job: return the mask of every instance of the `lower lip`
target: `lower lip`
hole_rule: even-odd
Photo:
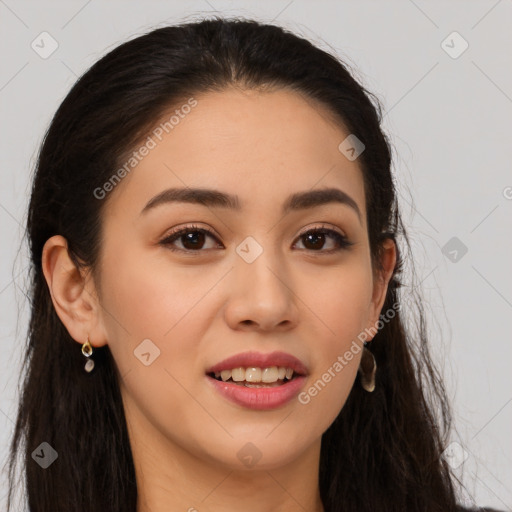
[[[229,382],[219,381],[212,377],[207,376],[207,378],[214,386],[219,393],[232,402],[247,408],[257,410],[267,410],[276,408],[282,406],[290,401],[297,396],[305,381],[306,376],[298,376],[287,382],[278,386],[266,388],[251,388]]]

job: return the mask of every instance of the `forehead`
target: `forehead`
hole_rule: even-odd
[[[209,188],[237,195],[240,199],[241,211],[268,209],[280,210],[285,198],[294,192],[330,187],[340,188],[354,199],[365,217],[364,188],[362,174],[357,161],[349,161],[337,147],[349,135],[325,107],[291,90],[283,89],[266,92],[251,90],[229,89],[221,92],[210,92],[193,96],[195,107],[181,110],[179,105],[175,105],[161,117],[135,151],[145,145],[151,147],[115,189],[109,199],[108,209],[140,212],[151,198],[166,189],[174,187]]]

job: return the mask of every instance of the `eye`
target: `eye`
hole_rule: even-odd
[[[163,239],[160,243],[173,251],[190,252],[198,252],[198,250],[203,248],[205,237],[217,238],[208,230],[194,225],[190,225],[170,233],[167,237]],[[179,240],[182,242],[182,248],[173,247],[173,244]]]
[[[328,253],[328,254],[340,251],[354,245],[347,238],[347,237],[335,230],[326,228],[324,225],[320,227],[311,229],[306,231],[299,235],[299,239],[306,239],[306,249],[310,249],[314,252]],[[338,247],[326,250],[320,250],[325,243],[326,237],[334,240]]]
[[[205,239],[209,237],[218,241],[211,231],[195,225],[190,225],[172,232],[159,243],[164,246],[173,251],[177,251],[186,253],[201,252],[205,244]],[[321,226],[321,227],[310,229],[299,235],[298,239],[305,239],[306,250],[314,252],[328,253],[328,254],[340,251],[354,245],[343,235],[335,230]],[[326,250],[320,250],[329,238],[334,241],[336,247]],[[181,242],[181,248],[174,245],[177,241]],[[222,248],[222,244],[218,244],[212,248]]]

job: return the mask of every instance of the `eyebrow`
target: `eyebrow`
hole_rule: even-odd
[[[214,189],[198,188],[171,188],[163,191],[150,199],[141,211],[142,214],[160,205],[177,202],[197,204],[203,205],[208,207],[227,208],[236,211],[241,211],[241,204],[238,196],[222,192]],[[361,224],[361,212],[355,200],[345,192],[336,188],[326,188],[294,193],[287,198],[283,205],[282,210],[283,215],[293,211],[298,211],[306,209],[310,209],[327,204],[336,203],[347,205],[355,211]]]

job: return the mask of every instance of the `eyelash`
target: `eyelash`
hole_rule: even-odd
[[[189,253],[187,254],[194,253],[205,252],[200,249],[199,250],[183,249],[172,247],[172,243],[185,234],[192,232],[199,232],[210,236],[216,239],[215,235],[210,231],[195,225],[190,225],[172,232],[162,240],[159,243],[174,252]],[[317,253],[332,254],[346,249],[354,244],[351,242],[343,235],[334,230],[326,228],[322,225],[321,227],[313,228],[301,233],[297,238],[299,239],[309,234],[326,234],[330,235],[335,239],[339,246],[338,248],[325,251],[321,250],[316,251],[314,250],[303,249],[309,252]]]

